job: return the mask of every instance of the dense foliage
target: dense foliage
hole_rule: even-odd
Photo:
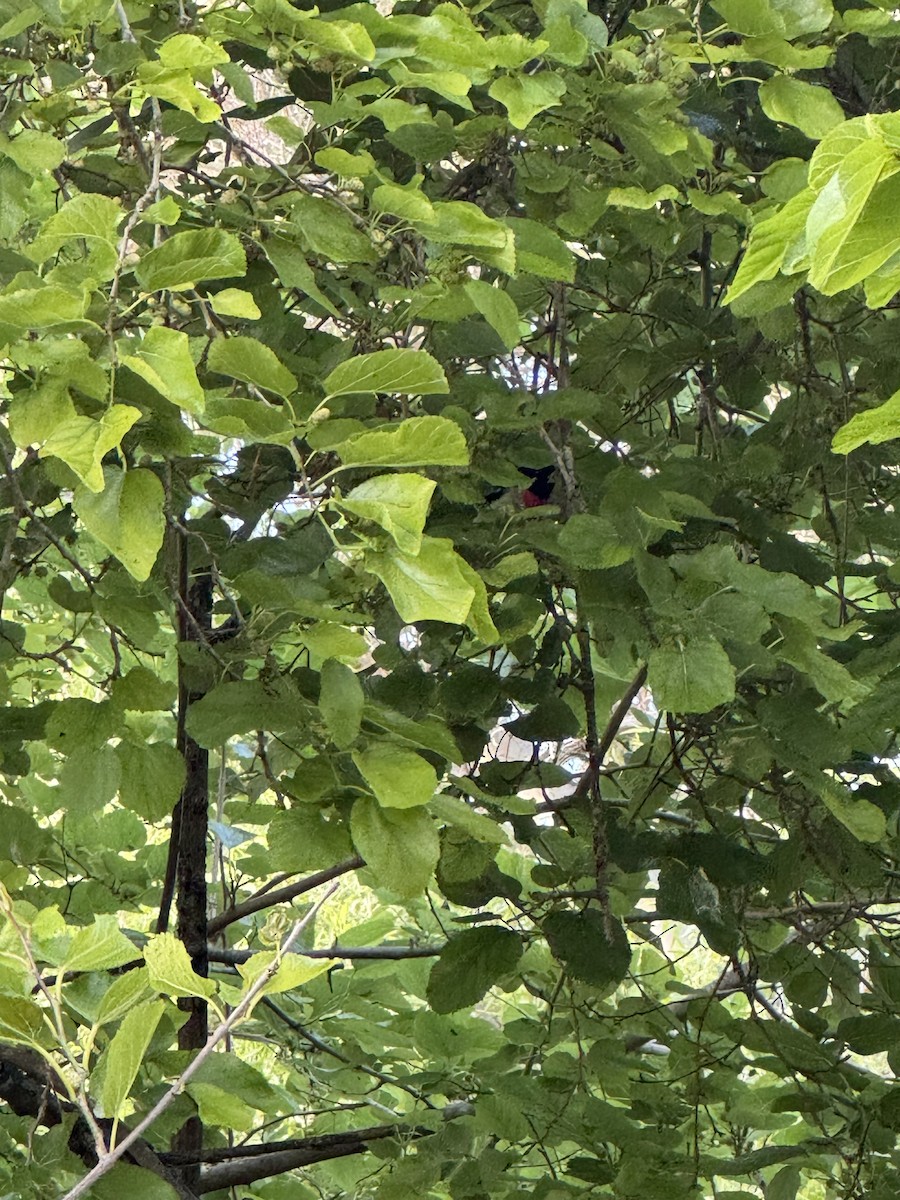
[[[293,4],[282,0],[0,0],[0,596],[0,1195],[28,1200],[55,1196],[504,1199],[511,1196],[893,1200],[900,1190],[900,958],[892,935],[900,913],[898,469],[893,439],[900,431],[900,131],[896,0],[680,0],[667,4],[567,0]]]

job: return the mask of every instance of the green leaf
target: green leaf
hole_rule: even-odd
[[[880,843],[885,836],[887,831],[887,820],[883,811],[873,803],[853,793],[841,783],[826,775],[806,773],[803,777],[814,793],[818,795],[829,811],[856,839],[864,843]]]
[[[730,305],[757,283],[773,279],[786,263],[791,266],[791,259],[799,258],[801,244],[805,247],[805,238],[807,219],[817,196],[808,187],[796,195],[777,213],[755,225],[751,232],[749,243],[727,295],[726,302]]]
[[[41,457],[54,456],[60,458],[78,477],[90,492],[101,493],[108,482],[101,464],[104,456],[119,445],[124,436],[141,416],[140,410],[129,405],[112,405],[100,420],[77,415],[68,418],[50,434],[40,451]]]
[[[712,7],[718,12],[733,31],[752,36],[764,36],[775,34],[789,40],[805,34],[820,33],[828,27],[834,16],[831,0],[713,0]]]
[[[607,203],[613,206],[646,211],[653,209],[662,201],[678,199],[679,193],[672,185],[664,185],[650,192],[640,187],[619,187],[611,188],[607,194]]]
[[[239,335],[233,335],[226,338],[217,338],[210,347],[207,359],[209,369],[286,397],[296,390],[297,382],[294,376],[285,368],[276,355],[269,347],[253,338]]]
[[[160,200],[146,207],[141,214],[141,220],[147,223],[174,226],[182,216],[182,210],[178,203],[172,195],[166,195]]]
[[[363,797],[355,801],[351,814],[351,831],[354,843],[378,883],[405,901],[421,894],[428,885],[439,859],[439,837],[433,821],[423,808],[405,809],[383,808],[374,799]]]
[[[573,254],[559,235],[538,222],[523,218],[514,218],[507,222],[514,235],[517,264],[519,270],[542,278],[569,283],[574,282],[575,270]]]
[[[174,746],[164,742],[137,743],[123,740],[116,748],[121,770],[119,789],[120,804],[148,822],[158,822],[170,815],[181,794],[185,778],[185,765],[183,757]]]
[[[444,793],[438,793],[430,800],[429,811],[443,822],[462,830],[469,836],[482,843],[498,846],[506,845],[508,840],[504,830],[492,818],[475,811],[470,805],[463,800]]]
[[[291,708],[297,703],[287,691],[274,686],[270,687],[257,680],[226,682],[218,685],[190,706],[186,720],[187,733],[200,745],[207,748],[217,748],[234,735],[265,729],[285,729],[297,719]]]
[[[81,293],[77,295],[59,286],[48,285],[0,294],[0,325],[8,325],[15,329],[41,329],[81,322],[87,307],[87,297]]]
[[[243,277],[247,268],[246,257],[241,243],[235,235],[219,229],[211,228],[177,233],[158,246],[144,253],[134,273],[145,292],[191,288],[199,281],[224,278]]]
[[[866,119],[859,118],[846,121],[828,134],[813,151],[808,168],[808,184],[818,194],[839,170],[843,162],[851,155],[865,146],[877,145],[882,139],[872,137],[872,129]]]
[[[561,910],[550,913],[543,922],[543,931],[554,956],[574,978],[610,992],[626,977],[631,961],[631,951],[627,935],[621,924],[612,916],[592,909],[581,912]]]
[[[325,958],[311,959],[295,953],[282,954],[278,968],[272,977],[265,985],[261,994],[275,994],[298,989],[331,969],[337,964],[338,960]],[[277,957],[275,952],[270,951],[253,954],[245,963],[238,965],[238,971],[249,990],[262,973],[270,967]]]
[[[331,263],[371,263],[376,257],[369,236],[359,228],[347,211],[332,201],[323,197],[306,195],[295,195],[292,199],[291,226],[295,235],[308,251]]]
[[[197,1105],[199,1119],[207,1126],[222,1126],[227,1129],[246,1132],[252,1129],[257,1120],[256,1112],[235,1093],[205,1082],[193,1080],[187,1084],[186,1091]]]
[[[116,704],[124,709],[141,712],[170,710],[177,701],[177,685],[172,681],[160,678],[155,671],[143,666],[136,666],[112,682],[111,693]]]
[[[420,231],[435,242],[491,248],[503,251],[509,244],[509,231],[504,225],[488,216],[474,204],[464,201],[451,201],[434,203],[434,222],[423,222],[419,224]]]
[[[98,194],[82,194],[71,198],[51,217],[44,223],[39,234],[30,247],[30,252],[40,262],[58,252],[63,245],[73,240],[83,241],[89,249],[92,267],[107,278],[113,274],[118,256],[118,227],[125,215],[119,201]]]
[[[169,67],[160,62],[146,62],[140,64],[137,72],[141,87],[146,94],[164,101],[189,114],[202,123],[217,121],[221,116],[220,107],[194,85],[192,72],[186,68]]]
[[[201,38],[193,34],[175,34],[164,41],[158,49],[159,61],[168,67],[189,69],[195,77],[208,80],[211,69],[229,61],[229,54],[219,43],[207,38]]]
[[[461,466],[468,465],[469,457],[464,434],[456,423],[445,417],[427,416],[410,418],[395,427],[377,430],[356,435],[339,444],[336,449],[345,467],[374,466],[400,467],[434,465]]]
[[[658,706],[674,713],[706,712],[733,699],[735,694],[735,671],[727,655],[718,642],[711,638],[675,639],[651,651],[648,664],[648,682]]]
[[[390,548],[382,553],[370,553],[365,556],[365,568],[384,582],[399,615],[408,625],[423,620],[433,620],[465,625],[477,593],[460,568],[462,561],[456,553],[450,540],[424,537],[419,555],[412,556]]]
[[[203,413],[204,393],[197,377],[187,334],[162,326],[152,326],[146,333],[133,354],[119,354],[119,361],[140,377],[169,401],[185,411],[195,414]]]
[[[356,22],[341,20],[326,21],[301,18],[296,21],[302,37],[312,45],[326,53],[334,53],[342,57],[365,63],[371,62],[376,56],[375,47],[368,32],[362,24]]]
[[[366,150],[353,154],[339,147],[328,147],[319,151],[315,154],[314,161],[326,170],[347,178],[364,178],[375,171],[376,165],[374,158]]]
[[[520,339],[518,309],[508,293],[481,280],[469,280],[463,287],[477,309],[498,334],[505,348],[509,350],[516,346]]]
[[[807,225],[810,260],[809,282],[829,296],[856,284],[888,262],[900,249],[900,234],[893,219],[900,201],[900,174],[892,173],[889,178],[884,177],[883,151],[855,151],[819,194],[810,212]],[[900,162],[894,162],[890,171],[900,172]]]
[[[166,1007],[162,1000],[152,1000],[140,1004],[126,1014],[101,1060],[103,1069],[100,1102],[103,1116],[113,1118],[123,1117],[126,1112],[126,1101],[140,1069],[150,1042]]]
[[[77,514],[88,532],[105,546],[126,568],[135,579],[144,580],[149,577],[164,539],[165,531],[165,492],[159,479],[152,471],[142,468],[126,471],[108,466],[103,471],[104,490],[98,492],[87,487],[77,489],[74,502]]]
[[[0,1036],[4,1041],[16,1044],[41,1045],[44,1022],[41,1009],[35,1004],[25,999],[9,997],[0,995]]]
[[[68,756],[59,776],[59,798],[62,804],[73,812],[83,813],[100,809],[115,797],[120,781],[119,763],[114,750],[106,745],[96,748],[89,745],[78,745]]]
[[[307,295],[333,316],[341,316],[340,311],[319,288],[316,281],[316,275],[306,260],[305,254],[299,245],[285,238],[275,237],[266,240],[263,244],[263,249],[277,272],[284,287],[296,288]]]
[[[367,703],[364,710],[364,719],[398,739],[420,748],[430,750],[450,762],[458,763],[463,761],[461,751],[444,723],[435,717],[421,717],[417,720],[379,705]]]
[[[579,568],[591,570],[615,568],[630,560],[638,547],[622,536],[622,530],[610,519],[602,515],[574,514],[563,527],[559,537],[559,546],[564,558]]]
[[[875,408],[857,414],[838,430],[832,441],[832,449],[835,453],[848,454],[864,443],[879,444],[900,436],[900,391],[896,391],[887,401]]]
[[[210,302],[214,311],[219,315],[251,320],[257,320],[261,318],[262,314],[250,292],[234,288],[227,288],[210,296]]]
[[[115,978],[105,992],[98,1008],[96,1020],[98,1025],[117,1022],[127,1015],[136,1005],[150,998],[151,987],[146,967],[137,967]]]
[[[538,113],[559,104],[567,89],[566,83],[560,76],[548,71],[543,71],[533,75],[516,74],[499,78],[490,86],[488,94],[504,105],[508,112],[511,125],[520,130],[524,130]]]
[[[801,1182],[801,1176],[799,1168],[795,1166],[787,1166],[778,1171],[766,1185],[766,1200],[796,1200],[797,1193]]]
[[[154,989],[171,998],[194,996],[208,999],[215,995],[216,987],[213,982],[198,975],[193,971],[187,950],[174,934],[164,933],[151,936],[144,949],[144,958],[148,969],[150,982]]]
[[[427,988],[427,999],[433,1011],[440,1013],[450,1013],[479,1004],[492,985],[514,972],[524,950],[521,938],[514,931],[496,926],[484,926],[459,933],[450,939],[430,973]]]
[[[346,395],[383,392],[410,395],[446,394],[449,390],[445,374],[440,366],[428,352],[420,350],[390,349],[357,356],[341,364],[326,377],[322,384],[328,398]]]
[[[15,444],[21,448],[41,444],[52,430],[76,415],[69,390],[57,379],[37,387],[19,392],[9,401],[9,428]]]
[[[61,965],[66,971],[98,971],[122,966],[140,957],[134,945],[119,929],[117,919],[111,915],[102,915],[95,918],[92,924],[78,930],[73,937],[64,961]]]
[[[21,170],[34,177],[38,177],[56,170],[66,157],[66,148],[64,143],[49,133],[34,129],[25,128],[19,130],[14,137],[10,138],[6,134],[0,135],[0,153],[12,160]]]
[[[128,1196],[130,1200],[176,1200],[177,1194],[171,1184],[155,1173],[127,1162],[119,1161],[92,1186],[92,1200],[118,1200],[122,1196]]]
[[[890,1013],[873,1013],[869,1014],[844,1018],[837,1025],[836,1036],[846,1044],[854,1053],[866,1056],[885,1052],[896,1048],[900,1035],[900,1018]]]
[[[346,823],[342,820],[328,818],[319,807],[297,804],[290,811],[278,812],[269,825],[268,836],[270,848],[268,855],[273,870],[293,873],[320,869],[323,863],[335,863],[350,857],[353,849]]]
[[[796,127],[809,137],[817,140],[823,138],[836,126],[844,121],[844,113],[839,103],[827,88],[809,84],[787,75],[776,75],[760,84],[759,96],[762,109],[771,120]]]
[[[435,486],[435,482],[412,472],[395,475],[378,476],[363,483],[335,502],[340,508],[381,526],[392,536],[399,549],[409,555],[419,554],[428,509]]]
[[[438,782],[434,768],[417,753],[387,742],[376,742],[359,751],[354,751],[352,758],[357,768],[372,790],[379,803],[384,807],[404,809],[426,804],[431,800],[436,790]]]
[[[865,685],[858,681],[844,665],[822,652],[818,644],[817,631],[802,620],[794,617],[780,616],[778,621],[783,637],[778,649],[778,656],[808,676],[813,685],[825,698],[848,708],[865,695]]]
[[[297,431],[285,408],[274,406],[262,399],[216,395],[208,395],[202,421],[205,428],[228,437],[243,439],[249,442],[287,446],[291,444]]]
[[[364,694],[358,678],[351,668],[332,657],[323,664],[320,674],[320,685],[319,708],[332,741],[341,749],[348,747],[356,740],[360,730],[364,704]]]
[[[492,645],[501,641],[500,633],[493,622],[485,584],[480,574],[458,555],[456,565],[463,579],[473,591],[473,598],[465,623],[475,636],[487,645]]]
[[[435,218],[434,206],[417,187],[401,187],[390,183],[375,188],[371,196],[373,207],[379,211],[395,215],[411,222],[432,222]]]

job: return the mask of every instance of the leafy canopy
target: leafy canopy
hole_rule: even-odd
[[[22,1198],[229,1196],[458,1200],[613,1196],[621,1200],[892,1198],[899,1192],[900,963],[892,933],[900,909],[897,438],[900,433],[900,122],[894,76],[900,25],[884,0],[465,3],[254,0],[0,0],[0,694],[0,1191]]]

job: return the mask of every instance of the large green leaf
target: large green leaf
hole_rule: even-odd
[[[279,360],[277,356],[269,347],[250,337],[239,335],[233,335],[226,338],[218,338],[211,345],[207,358],[209,369],[286,397],[296,389],[296,379]]]
[[[519,313],[514,302],[508,293],[481,280],[472,279],[465,284],[465,290],[475,307],[495,330],[507,350],[511,349],[519,343]]]
[[[327,396],[331,398],[343,395],[372,392],[389,392],[407,395],[424,394],[444,394],[449,390],[444,371],[427,351],[398,349],[380,351],[355,357],[341,364],[327,376],[323,383]]]
[[[735,692],[735,671],[727,655],[719,643],[712,638],[673,638],[650,652],[648,682],[658,706],[673,712],[706,712],[733,699]]]
[[[187,67],[171,67],[159,62],[147,62],[140,65],[138,72],[141,87],[148,96],[155,97],[181,110],[202,122],[216,121],[221,115],[220,107],[194,85],[192,72]]]
[[[434,1012],[449,1013],[472,1006],[481,1001],[490,987],[514,971],[523,952],[523,943],[518,934],[511,930],[496,926],[487,926],[464,931],[451,938],[429,976],[427,994],[429,1003]]]
[[[75,508],[85,528],[119,559],[134,578],[144,580],[148,578],[163,542],[166,524],[164,512],[165,496],[163,486],[156,474],[142,467],[127,471],[107,466],[103,472],[103,490],[95,493],[87,486],[76,491]]]
[[[377,883],[404,900],[411,899],[424,891],[437,865],[439,854],[439,839],[434,823],[423,808],[407,809],[383,808],[373,799],[364,796],[354,803],[351,816],[351,828],[354,844],[373,873]]]
[[[421,547],[423,531],[430,501],[436,485],[433,481],[412,473],[376,477],[365,482],[337,501],[341,508],[373,522],[386,530],[393,538],[400,550],[407,554],[417,555]]]
[[[148,970],[150,984],[165,996],[172,998],[195,996],[209,998],[215,994],[216,986],[213,982],[198,975],[192,968],[190,959],[184,946],[173,934],[163,933],[152,936],[144,948],[144,957]]]
[[[387,742],[375,742],[353,753],[353,761],[381,805],[390,808],[410,808],[426,804],[433,798],[438,782],[434,769],[424,758],[412,751]]]
[[[489,95],[504,105],[508,112],[511,124],[521,130],[526,129],[537,114],[560,103],[566,92],[566,82],[558,75],[545,71],[532,75],[515,74],[499,78],[490,86]]]
[[[360,731],[364,702],[363,689],[356,675],[350,667],[331,657],[323,665],[320,674],[320,685],[319,708],[332,739],[339,748],[348,747],[355,741]]]
[[[800,80],[784,75],[775,75],[760,86],[759,93],[761,106],[768,117],[772,120],[794,126],[811,138],[821,139],[844,120],[844,113],[839,103],[827,88],[808,84]]]
[[[213,279],[241,277],[247,272],[246,253],[235,235],[219,229],[211,228],[177,233],[158,246],[144,253],[134,272],[144,291],[180,290],[192,287],[198,282]]]
[[[173,746],[166,742],[137,743],[129,740],[120,742],[116,749],[120,765],[119,797],[121,804],[145,820],[152,822],[163,820],[174,808],[180,797],[185,779],[184,759]]]
[[[42,226],[39,234],[30,247],[30,251],[39,262],[58,252],[62,246],[74,240],[82,241],[89,249],[92,268],[111,277],[118,258],[118,227],[124,216],[122,206],[111,198],[95,194],[85,194],[72,197],[51,217]]]
[[[125,435],[141,416],[140,410],[128,405],[115,404],[99,420],[79,415],[70,416],[54,429],[41,447],[41,457],[54,456],[62,460],[81,480],[88,492],[101,493],[108,482],[102,464],[104,456],[119,445]],[[149,528],[144,528],[145,544],[143,551],[137,551],[141,565],[148,552],[152,539]],[[149,494],[153,485],[138,483],[138,489]],[[152,515],[149,524],[155,527]],[[103,528],[110,529],[108,520]],[[132,564],[141,567],[136,560]]]
[[[867,155],[867,162],[853,170],[845,164],[820,193],[809,215],[807,233],[810,252],[809,282],[828,295],[847,289],[888,263],[900,249],[900,235],[893,220],[900,197],[900,164],[885,179],[882,155]]]
[[[265,728],[282,729],[292,724],[297,718],[291,708],[289,692],[277,687],[268,687],[260,679],[220,683],[191,706],[187,716],[186,727],[189,735],[202,746],[212,748],[220,745],[232,736]]]
[[[411,417],[395,427],[358,434],[341,443],[336,449],[345,467],[390,466],[397,467],[434,465],[451,466],[467,465],[469,460],[465,437],[460,427],[446,417]]]
[[[203,412],[204,392],[198,380],[187,334],[162,326],[152,326],[130,354],[119,354],[119,361],[142,378],[169,401],[188,412],[197,414]]]
[[[610,990],[624,979],[631,961],[631,951],[627,935],[623,927],[612,915],[589,909],[582,912],[559,910],[551,913],[543,922],[543,930],[551,950],[569,973],[577,979],[597,987]]]
[[[878,444],[900,436],[900,390],[878,407],[857,414],[838,430],[832,441],[832,448],[836,453],[847,454],[865,443]]]
[[[136,948],[121,931],[115,918],[111,914],[98,917],[89,925],[78,930],[73,937],[62,964],[69,971],[94,971],[123,966],[137,958]]]
[[[728,292],[727,301],[730,305],[757,283],[773,279],[787,262],[790,268],[792,259],[799,260],[805,241],[807,219],[817,196],[811,189],[804,189],[795,196],[778,212],[754,225],[748,246]]]
[[[87,298],[58,286],[48,285],[7,292],[0,296],[0,325],[6,325],[18,329],[42,329],[79,322],[85,315]]]
[[[463,574],[462,563],[449,540],[425,537],[418,555],[412,556],[392,548],[380,553],[368,553],[365,558],[366,568],[381,579],[388,591],[400,617],[408,624],[427,619],[465,625],[476,596],[476,590]]]
[[[125,1104],[143,1062],[147,1049],[165,1009],[165,1003],[159,999],[139,1004],[126,1014],[101,1060],[102,1082],[99,1094],[103,1115],[114,1118],[124,1116]]]
[[[827,28],[835,14],[830,0],[714,0],[713,6],[734,32],[763,37],[773,34],[789,39],[793,39],[802,35],[819,33]]]

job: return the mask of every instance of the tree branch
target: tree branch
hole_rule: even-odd
[[[296,950],[297,955],[314,959],[344,958],[349,960],[380,961],[435,957],[439,956],[444,948],[444,945],[424,946],[415,946],[399,944],[388,944],[374,947],[344,947],[336,945],[326,948]],[[239,965],[249,960],[256,951],[210,946],[208,952],[209,961],[229,965]]]
[[[283,903],[287,903],[319,886],[365,865],[364,860],[356,854],[351,858],[298,881],[291,885],[264,894],[260,893],[230,908],[208,922],[208,936],[212,938],[230,925],[254,913]]]

